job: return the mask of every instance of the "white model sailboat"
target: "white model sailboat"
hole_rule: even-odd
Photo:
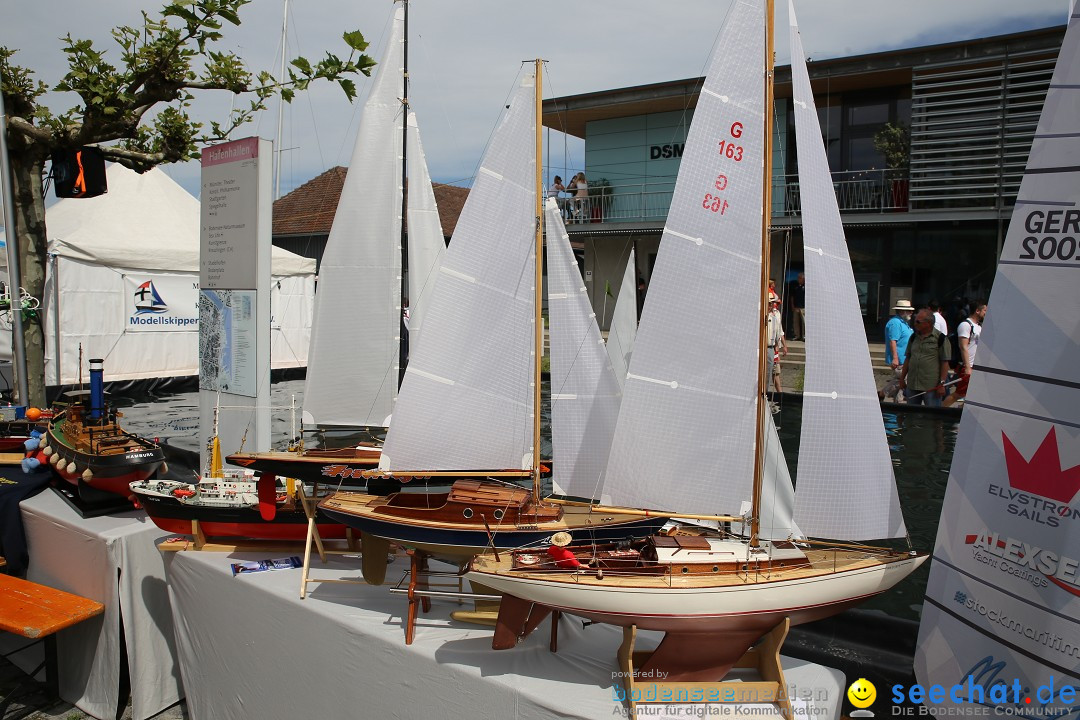
[[[402,346],[402,251],[407,217],[408,290],[410,323],[409,344],[415,349],[423,323],[425,310],[446,247],[414,113],[408,112],[406,56],[407,1],[394,11],[390,35],[361,115],[354,148],[321,265],[315,303],[303,409],[304,425],[384,428],[393,409],[399,386],[399,358]],[[231,455],[228,462],[312,482],[350,480],[353,472],[376,465],[380,450],[370,447]],[[405,193],[403,180],[407,170],[409,192]]]
[[[1076,696],[1063,697],[1060,690],[1080,682],[1080,429],[1080,283],[1077,278],[1080,235],[1080,15],[1073,10],[1032,145],[997,272],[955,448],[922,616],[914,670],[921,684],[949,687],[941,706],[993,706],[995,714],[1025,717],[1067,717],[1076,713]]]
[[[339,492],[319,504],[329,516],[362,532],[367,549],[379,537],[447,559],[464,561],[490,545],[505,549],[542,541],[555,531],[579,530],[604,541],[655,532],[665,520],[656,513],[596,511],[589,504],[567,506],[542,500],[543,467],[539,457],[539,351],[542,346],[540,307],[542,236],[539,148],[539,64],[523,77],[491,139],[438,276],[420,345],[412,354],[378,470],[368,474],[408,481],[417,478],[460,478],[447,493],[397,493],[381,499]],[[603,387],[554,367],[553,424],[569,420],[569,435],[555,430],[556,466],[566,463],[587,487],[581,494],[591,497],[601,465],[578,466],[591,460],[575,446],[591,420],[586,396],[600,395],[615,401],[618,393],[613,374]],[[578,345],[591,335],[595,353],[570,350],[580,369],[608,367],[594,318],[577,323]],[[564,287],[553,311],[561,320],[583,307],[579,280],[572,291]],[[566,277],[568,242],[554,248],[560,277]],[[548,230],[557,241],[566,241],[560,222]],[[510,483],[514,480],[532,479],[531,489]],[[554,364],[567,366],[561,357]]]
[[[749,513],[732,521],[749,532],[703,536],[663,536],[625,547],[579,547],[576,558],[600,567],[596,573],[551,566],[533,551],[475,558],[468,579],[504,593],[494,648],[510,647],[534,624],[538,609],[557,609],[602,622],[666,631],[665,639],[641,671],[675,680],[719,679],[755,640],[784,621],[804,622],[834,614],[896,584],[926,559],[911,552],[835,541],[905,537],[866,342],[826,342],[836,326],[860,327],[858,300],[792,12],[792,67],[802,177],[806,254],[816,256],[807,269],[807,302],[821,305],[806,316],[817,319],[822,360],[807,367],[810,408],[804,423],[825,423],[833,432],[805,429],[794,517],[804,532],[829,541],[803,541],[782,511],[766,510],[765,461],[770,442],[763,361],[766,278],[764,244],[768,181],[763,175],[771,130],[771,0],[736,0],[722,31],[697,104],[630,365],[603,488],[614,503],[674,513],[735,513],[744,498],[753,498]],[[832,352],[859,347],[863,358],[838,357]],[[819,452],[831,459],[830,476],[820,470]],[[690,319],[684,309],[691,300],[696,312]],[[828,371],[843,366],[843,378]]]

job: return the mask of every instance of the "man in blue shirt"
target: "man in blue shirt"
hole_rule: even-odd
[[[879,393],[880,399],[895,396],[898,402],[902,401],[903,394],[899,392],[899,376],[905,357],[910,337],[913,332],[910,322],[914,309],[910,300],[900,299],[892,309],[896,313],[887,323],[885,329],[885,355],[886,363],[893,369],[893,377]]]

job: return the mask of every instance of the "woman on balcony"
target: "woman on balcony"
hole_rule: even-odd
[[[584,172],[579,172],[571,181],[568,191],[573,193],[573,222],[582,223],[587,221],[589,208],[588,205],[588,188],[586,178]]]

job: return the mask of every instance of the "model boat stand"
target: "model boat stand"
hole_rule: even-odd
[[[682,704],[695,702],[740,703],[770,703],[778,705],[782,718],[794,718],[779,655],[790,626],[790,619],[786,618],[760,639],[756,646],[748,650],[733,667],[741,669],[755,669],[761,679],[757,681],[733,682],[678,679],[687,676],[685,668],[676,669],[665,664],[657,651],[635,651],[637,626],[623,627],[623,641],[617,653],[620,678],[631,717],[636,717],[637,702]],[[635,679],[650,678],[649,683],[656,686],[656,699],[642,700],[643,694],[640,687],[635,690]],[[703,674],[699,669],[693,675]],[[553,625],[558,621],[553,616]]]
[[[452,599],[461,603],[467,600],[474,600],[477,608],[473,611],[456,611],[450,614],[452,618],[459,621],[490,625],[494,624],[501,595],[463,591],[463,572],[433,571],[428,566],[429,555],[419,550],[410,550],[406,552],[410,559],[410,567],[390,592],[396,594],[405,594],[408,598],[408,609],[405,621],[405,636],[407,645],[412,644],[415,634],[415,624],[420,610],[426,613],[430,611],[430,599],[434,597]],[[433,582],[432,578],[440,579]]]

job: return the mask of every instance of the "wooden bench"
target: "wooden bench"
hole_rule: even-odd
[[[49,697],[55,700],[59,695],[59,684],[57,666],[56,632],[103,613],[104,607],[101,603],[76,595],[0,573],[0,630],[9,632],[44,643],[45,659],[43,666],[46,672],[45,687]],[[4,715],[10,702],[19,691],[17,687],[0,702],[0,718]],[[41,670],[40,666],[30,674],[31,678]]]

